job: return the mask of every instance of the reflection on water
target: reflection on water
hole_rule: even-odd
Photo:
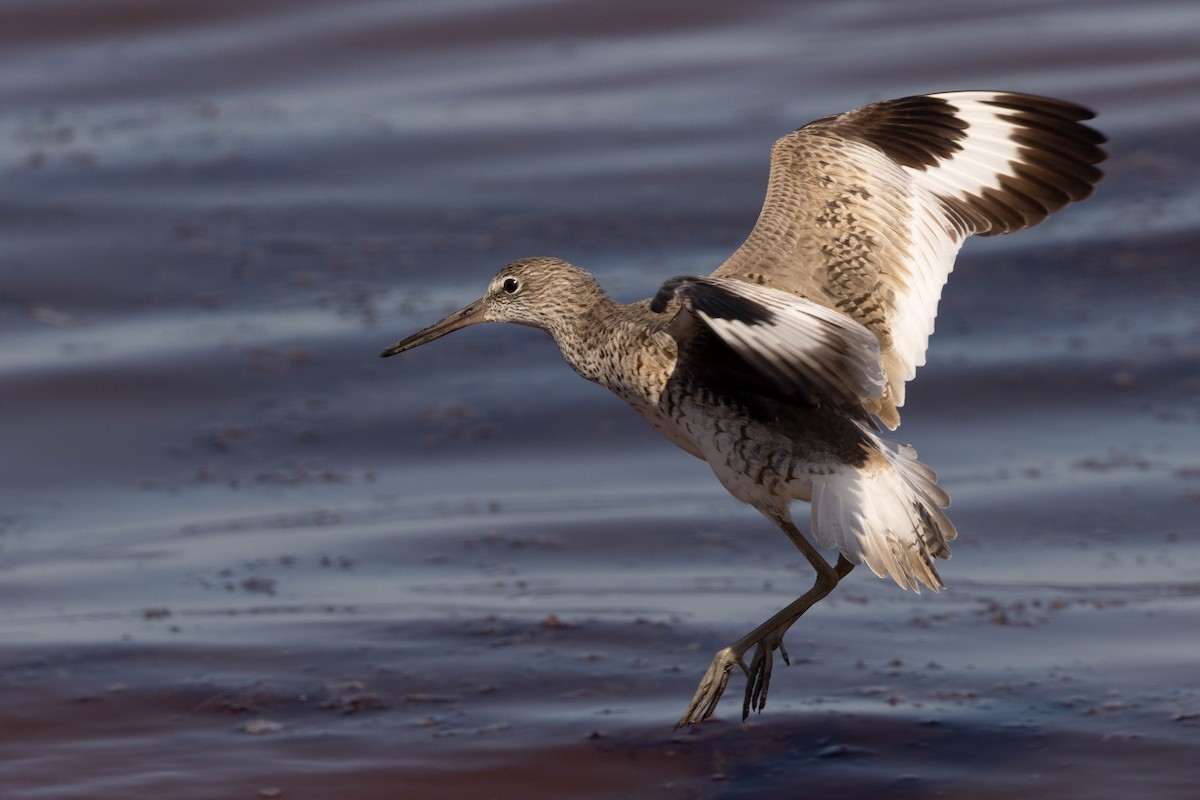
[[[0,785],[3,796],[388,797],[413,784],[427,796],[773,796],[781,786],[838,787],[841,796],[1013,796],[1015,780],[1042,797],[1190,797],[1197,776],[1182,753],[1200,722],[1194,636],[1200,595],[1197,324],[1195,91],[1200,13],[1193,3],[1024,3],[987,8],[940,3],[673,4],[276,2],[10,2],[0,29],[0,535]],[[621,299],[647,296],[666,275],[709,270],[737,246],[758,213],[770,142],[805,121],[886,96],[977,86],[1050,93],[1094,106],[1111,141],[1108,177],[1093,200],[1022,236],[970,243],[945,294],[928,365],[911,388],[902,430],[951,490],[960,536],[942,594],[916,596],[857,574],[796,630],[765,715],[739,728],[733,699],[717,724],[670,732],[712,650],[790,599],[807,580],[803,561],[771,527],[725,495],[704,464],[672,449],[608,393],[576,379],[540,333],[485,325],[397,361],[379,362],[380,348],[477,295],[502,262],[547,252],[587,265]]]

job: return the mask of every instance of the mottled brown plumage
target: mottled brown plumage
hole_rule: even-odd
[[[488,321],[513,322],[546,330],[576,373],[615,392],[677,446],[708,462],[726,490],[776,522],[813,565],[817,578],[811,590],[716,656],[679,724],[697,722],[713,713],[735,663],[749,674],[742,715],[764,706],[775,651],[789,627],[859,562],[913,590],[943,586],[932,561],[947,557],[956,530],[942,511],[950,500],[910,447],[880,440],[873,419],[895,428],[906,382],[922,362],[941,289],[967,235],[1003,233],[1037,223],[1066,203],[1086,197],[1099,177],[1101,135],[1078,123],[1091,112],[1061,101],[1009,93],[964,92],[904,98],[819,120],[781,139],[774,147],[767,196],[759,220],[746,242],[709,277],[683,276],[668,280],[653,298],[626,306],[612,301],[588,272],[558,259],[541,257],[512,262],[495,276],[482,299],[383,351],[391,356],[471,324]],[[837,563],[831,566],[790,520],[793,500],[811,501],[811,530],[819,545],[838,549]],[[751,665],[742,659],[753,648]]]

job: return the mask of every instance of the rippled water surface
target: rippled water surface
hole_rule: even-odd
[[[1193,2],[667,2],[268,0],[9,0],[0,11],[0,791],[5,798],[974,797],[1196,798],[1200,787],[1200,279],[1195,257],[1200,241],[1200,8]],[[858,571],[789,634],[790,668],[778,667],[765,714],[739,723],[740,675],[714,722],[672,731],[712,653],[794,598],[810,580],[804,560],[772,526],[725,494],[705,465],[666,444],[615,398],[572,374],[543,334],[483,325],[387,362],[379,349],[478,295],[503,262],[545,252],[588,266],[618,299],[646,297],[669,275],[710,271],[742,240],[759,210],[770,142],[806,121],[885,97],[958,88],[998,88],[1058,95],[1096,108],[1112,154],[1097,195],[1032,232],[968,244],[945,294],[927,366],[911,386],[902,430],[952,494],[959,537],[942,594],[912,595]]]

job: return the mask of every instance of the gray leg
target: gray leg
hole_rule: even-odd
[[[818,572],[812,588],[745,636],[717,653],[702,680],[687,710],[675,727],[698,723],[713,713],[727,685],[732,667],[736,664],[746,672],[748,680],[743,706],[743,721],[752,709],[761,711],[765,704],[771,674],[774,650],[779,648],[786,664],[788,656],[782,646],[783,635],[806,611],[831,592],[841,579],[852,570],[854,565],[839,554],[836,566],[831,567],[789,519],[774,519]],[[755,647],[755,654],[748,668],[742,658],[751,647]]]
[[[811,589],[767,622],[782,619],[779,626],[754,642],[755,652],[747,672],[748,679],[744,697],[742,718],[744,722],[752,709],[761,712],[765,705],[773,664],[773,650],[778,650],[785,664],[791,664],[782,640],[787,631],[803,614],[831,591],[843,577],[853,569],[854,565],[839,554],[839,559],[833,570],[836,576],[832,583],[824,583],[820,577]]]

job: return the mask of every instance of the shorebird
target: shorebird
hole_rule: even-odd
[[[896,429],[907,383],[923,363],[941,292],[964,240],[971,235],[999,235],[1035,225],[1070,202],[1087,198],[1102,174],[1095,166],[1105,158],[1102,135],[1082,123],[1094,114],[1070,102],[1013,92],[969,91],[914,96],[880,102],[812,122],[778,140],[773,147],[765,204],[747,240],[710,275],[670,277],[652,298],[623,306],[610,299],[589,272],[557,258],[538,257],[511,262],[492,279],[483,297],[381,352],[387,358],[479,322],[510,322],[546,330],[576,373],[615,392],[672,442],[708,463],[725,489],[776,524],[810,562],[817,576],[811,589],[750,632],[716,653],[677,727],[701,721],[713,714],[736,664],[747,676],[741,717],[764,708],[776,649],[787,663],[784,634],[859,563],[913,591],[944,586],[933,560],[948,558],[956,530],[944,512],[950,498],[910,446],[881,439],[879,424]],[[838,551],[832,565],[793,523],[789,507],[795,499],[811,503],[810,530],[817,545]]]

